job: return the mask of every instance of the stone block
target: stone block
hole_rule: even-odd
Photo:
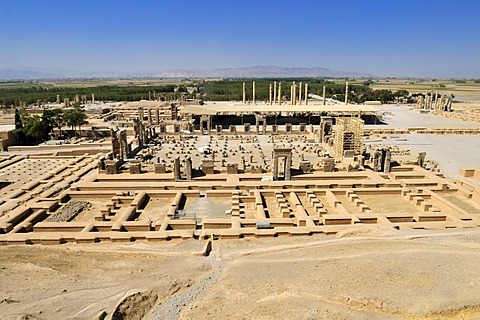
[[[154,169],[156,174],[161,174],[166,173],[166,165],[162,163],[158,163],[154,164]]]
[[[118,172],[118,161],[116,160],[106,160],[105,163],[105,174],[117,174]]]
[[[202,162],[202,171],[206,174],[214,174],[214,160],[210,159],[204,159]]]
[[[324,158],[323,161],[323,172],[333,172],[335,168],[335,160],[332,158]]]
[[[313,166],[311,162],[307,161],[301,161],[300,164],[299,169],[304,173],[311,173],[313,170]]]
[[[141,163],[139,162],[131,162],[129,166],[129,170],[130,174],[140,174],[141,172]]]
[[[227,164],[227,174],[237,174],[238,172],[238,163],[229,163],[231,164]]]

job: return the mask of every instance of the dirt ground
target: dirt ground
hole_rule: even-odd
[[[426,158],[429,160],[434,160],[439,164],[439,168],[446,176],[456,178],[460,177],[459,172],[460,168],[473,168],[477,167],[480,160],[480,138],[476,135],[436,135],[408,134],[406,135],[397,135],[391,136],[380,142],[375,142],[372,144],[382,144],[390,146],[397,146],[417,152],[426,152]],[[476,128],[480,125],[477,122],[446,118],[438,115],[428,114],[421,114],[405,106],[390,106],[384,105],[377,108],[382,112],[388,112],[384,119],[386,124],[385,127],[392,128],[424,127],[431,128]],[[366,128],[379,128],[369,124]]]
[[[137,242],[119,245],[106,243],[91,245],[31,246],[5,246],[0,248],[0,311],[2,319],[266,319],[286,318],[311,319],[480,319],[480,230],[406,231],[386,230],[373,228],[353,229],[338,236],[284,237],[269,239],[214,240],[212,253],[208,257],[192,254],[200,252],[204,243],[198,240],[158,243]]]

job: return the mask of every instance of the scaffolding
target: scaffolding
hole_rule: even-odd
[[[358,155],[362,153],[363,147],[363,138],[364,128],[363,130],[364,122],[362,119],[354,117],[340,117],[336,119],[336,123],[334,127],[334,136],[333,143],[334,155],[335,159],[340,160],[344,157],[346,151],[353,151],[354,155]]]

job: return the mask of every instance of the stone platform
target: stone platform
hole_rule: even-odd
[[[114,175],[98,173],[93,164],[97,157],[80,157],[53,161],[51,170],[58,170],[58,175],[34,177],[23,190],[25,195],[7,194],[3,205],[4,213],[0,218],[0,244],[59,244],[68,242],[91,243],[106,241],[116,242],[147,241],[162,241],[178,238],[193,238],[197,239],[293,236],[319,234],[333,234],[357,226],[375,224],[397,229],[437,229],[478,227],[480,223],[480,186],[466,180],[458,182],[415,166],[394,167],[390,173],[377,173],[369,170],[356,172],[313,173],[294,176],[291,181],[262,181],[262,174],[212,174],[189,181],[175,181],[173,173],[157,174],[153,173],[135,174],[125,173]],[[55,215],[67,204],[73,201],[88,201],[91,205],[70,221],[58,222],[46,222],[47,218]],[[43,196],[21,201],[15,199],[39,192],[44,189]],[[26,159],[16,161],[12,158],[4,160],[12,162],[9,166],[20,166]],[[53,181],[65,184],[60,192],[54,185]],[[468,176],[476,176],[467,170]]]

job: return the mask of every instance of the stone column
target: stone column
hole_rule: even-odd
[[[160,122],[160,111],[158,107],[156,109],[156,124],[158,125]]]
[[[293,96],[294,94],[293,89],[293,85],[291,85],[291,96],[290,94],[291,98],[291,105],[293,105]]]
[[[189,157],[186,159],[185,166],[186,180],[192,180],[192,161],[190,157]]]
[[[282,101],[281,90],[281,82],[279,82],[278,95],[278,102],[280,106]]]
[[[110,129],[112,152],[112,157],[115,159],[124,160],[121,158],[122,154],[120,150],[121,149],[120,142],[117,132],[112,129]]]
[[[323,86],[323,105],[326,105],[326,86]]]
[[[385,153],[385,156],[384,173],[388,173],[390,172],[391,162],[391,152],[388,148]]]
[[[278,82],[274,81],[274,91],[273,93],[274,101],[276,104],[277,94],[277,83]]]
[[[298,97],[299,105],[303,104],[302,103],[302,82],[300,82],[299,87],[299,93]]]
[[[94,93],[91,94],[92,100],[92,104],[96,103],[95,102],[95,98]]]
[[[272,105],[272,84],[270,84],[269,87],[269,104]]]
[[[345,97],[345,103],[347,106],[348,102],[348,81],[346,82]]]
[[[454,96],[455,95],[451,94],[449,99],[448,99],[446,111],[450,112],[452,107],[452,104]]]
[[[433,109],[434,107],[434,98],[435,92],[432,88],[431,93],[431,101],[430,108]]]
[[[209,115],[202,115],[200,119],[200,128],[201,134],[210,134],[210,126],[211,122],[210,117]],[[204,123],[208,124],[207,125],[207,128],[204,132]]]
[[[305,105],[308,105],[308,83],[306,83],[305,86]]]
[[[419,95],[418,97],[417,95],[417,107],[422,108],[423,108],[423,97],[424,99],[423,95]]]
[[[181,179],[180,168],[180,158],[178,157],[177,156],[174,160],[174,179],[177,181]]]
[[[60,104],[60,95],[57,95],[56,98],[56,103],[59,104]]]
[[[418,158],[417,162],[418,166],[423,167],[425,162],[426,153],[425,152],[421,152],[418,154]]]
[[[246,84],[247,83],[243,82],[243,104],[247,103],[246,102]]]
[[[296,84],[294,80],[292,84],[291,95],[291,104],[294,105],[296,104]]]
[[[374,172],[378,172],[381,171],[382,163],[383,161],[382,156],[382,152],[379,150],[378,150],[374,152],[373,163],[374,168]]]
[[[331,135],[333,124],[333,118],[328,116],[322,116],[321,118],[320,129],[320,133],[319,142],[322,143],[327,143],[327,138]]]
[[[254,104],[256,103],[255,98],[256,90],[255,85],[255,81],[253,81],[253,92],[252,96],[253,100],[252,100]]]
[[[126,130],[122,130],[120,133],[120,140],[121,146],[122,158],[124,159],[128,158],[130,153],[127,140],[127,135]]]
[[[293,83],[293,104],[296,105],[297,103],[297,85],[294,81]]]
[[[273,159],[272,176],[274,181],[277,181],[278,179],[278,157],[274,157]]]
[[[284,170],[285,176],[285,181],[287,181],[291,180],[291,168],[292,160],[291,155],[290,155],[285,158],[285,166]]]
[[[170,108],[171,116],[171,120],[177,120],[178,116],[178,110],[176,105],[174,103]]]
[[[151,127],[152,123],[152,115],[151,108],[149,108],[148,111],[148,123]]]

